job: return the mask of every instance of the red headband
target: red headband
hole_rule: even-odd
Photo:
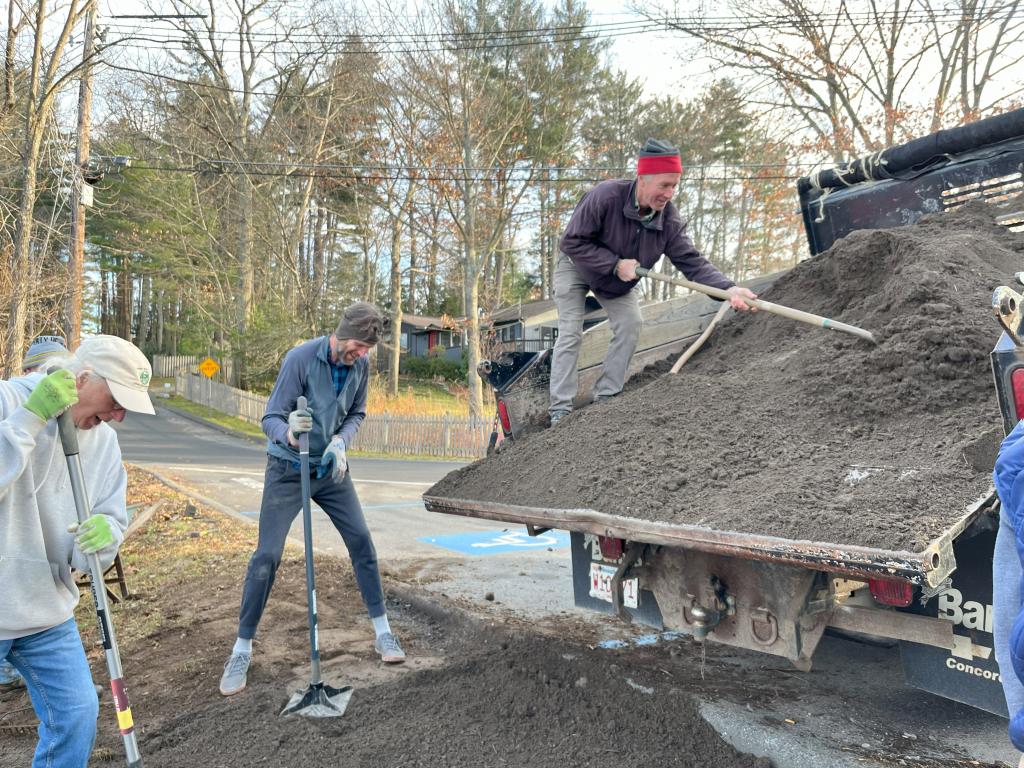
[[[638,158],[637,165],[637,175],[649,175],[665,173],[681,173],[682,169],[681,160],[679,154],[667,155],[643,156]]]

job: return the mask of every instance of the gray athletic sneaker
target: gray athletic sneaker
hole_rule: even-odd
[[[247,671],[251,661],[251,653],[241,652],[233,652],[225,665],[224,671],[220,683],[220,692],[226,697],[240,692],[246,687]]]
[[[553,427],[557,426],[563,419],[569,415],[570,411],[557,411],[550,414],[550,426]]]
[[[377,638],[374,645],[375,649],[380,655],[383,662],[395,664],[405,662],[406,656],[394,634],[388,632]]]

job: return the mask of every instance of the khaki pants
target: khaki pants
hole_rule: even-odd
[[[554,297],[558,314],[558,336],[552,355],[549,410],[551,414],[565,414],[572,410],[574,398],[578,390],[578,358],[582,340],[585,300],[589,287],[568,257],[560,253],[554,276]],[[636,347],[642,324],[638,298],[633,290],[625,295],[610,299],[597,297],[607,314],[612,333],[612,339],[604,359],[602,373],[593,390],[593,397],[604,397],[618,394],[622,390],[628,366]]]

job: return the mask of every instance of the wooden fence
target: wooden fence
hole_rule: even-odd
[[[199,364],[204,360],[206,356],[182,355],[154,355],[152,359],[153,377],[175,377],[178,373],[197,372]],[[217,377],[230,379],[232,368],[231,360],[217,359],[221,367]]]
[[[377,453],[414,454],[447,458],[479,458],[485,455],[493,424],[492,420],[456,417],[446,414],[442,416],[399,416],[384,413],[368,415],[360,427],[351,449]],[[178,395],[221,412],[258,425],[266,410],[268,398],[224,385],[201,376],[180,372],[176,377],[176,391]]]
[[[216,382],[201,375],[188,373],[178,373],[175,378],[177,394],[191,401],[201,404],[225,414],[236,417],[258,426],[266,410],[268,397],[238,389]]]

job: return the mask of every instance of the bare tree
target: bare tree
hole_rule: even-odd
[[[872,0],[733,0],[715,9],[715,18],[675,16],[666,9],[645,12],[652,18],[665,18],[670,26],[701,41],[715,65],[736,74],[763,108],[795,116],[816,142],[837,160],[852,152],[875,151],[944,123],[969,121],[1020,95],[1022,86],[1018,80],[998,94],[998,99],[984,100],[998,78],[1008,83],[1007,70],[1024,60],[1024,19],[1017,15],[1021,0],[958,0],[953,4],[916,0],[882,5]]]
[[[54,103],[58,95],[76,75],[82,65],[64,66],[64,58],[73,30],[93,0],[89,0],[81,6],[74,0],[50,13],[47,0],[36,0],[33,17],[27,17],[18,6],[17,14],[13,3],[9,6],[7,53],[17,50],[16,37],[23,27],[31,33],[31,42],[21,143],[21,185],[14,220],[13,246],[8,261],[12,282],[4,343],[5,373],[13,374],[24,346],[29,304],[32,294],[30,258],[38,184],[39,165],[43,140],[53,118]],[[12,92],[11,70],[7,74],[7,97],[8,103]],[[56,22],[56,36],[50,34],[48,24]]]

